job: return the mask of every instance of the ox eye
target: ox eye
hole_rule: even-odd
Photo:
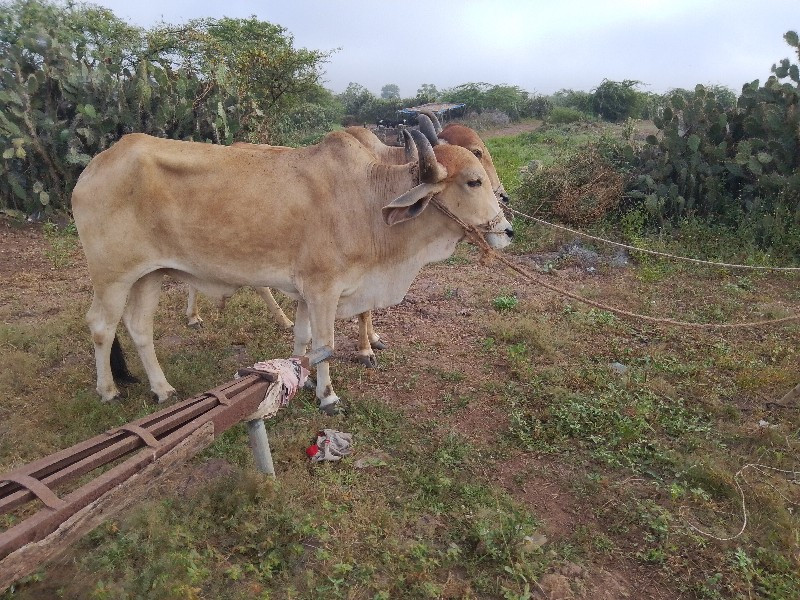
[[[472,151],[475,156],[479,159],[483,158],[482,157],[482,151],[478,149],[476,149]]]
[[[471,180],[466,183],[470,187],[478,187],[482,185],[482,181],[479,179],[474,179],[476,180]]]

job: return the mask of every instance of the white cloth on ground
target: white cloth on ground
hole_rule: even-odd
[[[318,434],[316,442],[318,449],[317,454],[310,458],[312,462],[331,461],[338,461],[342,458],[352,453],[352,434],[330,429],[325,429]]]

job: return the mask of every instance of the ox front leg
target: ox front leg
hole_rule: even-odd
[[[186,313],[188,326],[194,328],[199,328],[203,326],[203,321],[199,314],[197,306],[197,289],[190,285],[189,287]]]
[[[128,299],[128,303],[123,315],[123,320],[130,335],[133,340],[148,377],[152,391],[158,403],[166,402],[177,392],[167,381],[156,357],[153,340],[153,319],[161,292],[162,273],[154,272],[146,275],[137,281],[132,288]]]
[[[258,294],[264,301],[267,305],[269,311],[280,327],[286,330],[291,329],[293,325],[292,321],[286,316],[276,301],[270,289],[266,287],[255,288]]]
[[[338,300],[338,296],[332,297],[328,295],[327,299],[323,293],[317,297],[324,298],[323,302],[309,304],[308,307],[312,341],[312,351],[328,345],[332,351],[334,348],[334,322]],[[328,361],[323,361],[317,365],[317,374],[316,395],[320,403],[319,410],[330,416],[340,413],[339,398],[333,390],[330,374],[330,367]],[[299,305],[295,321],[300,322]]]

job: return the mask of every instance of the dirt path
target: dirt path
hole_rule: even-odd
[[[509,124],[509,125],[499,128],[484,130],[480,132],[481,136],[485,139],[499,137],[511,136],[534,131],[543,125],[543,121],[539,120],[527,120],[522,122]]]

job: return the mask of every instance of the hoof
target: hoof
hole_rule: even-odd
[[[319,407],[319,411],[323,414],[327,416],[331,416],[346,415],[347,411],[345,406],[343,402],[339,398],[335,401]]]
[[[369,369],[376,368],[378,367],[378,363],[377,358],[374,354],[365,355],[363,354],[359,354],[356,359],[358,363]]]
[[[108,396],[101,396],[101,402],[110,404],[115,403],[120,403],[123,399],[123,395],[119,391],[115,391],[114,393]]]
[[[199,316],[196,320],[192,320],[188,322],[188,327],[189,327],[193,329],[201,329],[203,326],[203,321]]]
[[[161,395],[153,391],[153,400],[158,404],[162,404],[168,402],[172,400],[177,396],[177,391],[173,388],[171,388]]]
[[[304,383],[304,389],[315,391],[316,389],[316,382],[314,378],[310,376],[309,376]]]
[[[377,340],[373,341],[370,342],[371,347],[374,349],[379,350],[383,350],[387,348],[387,345],[383,343],[383,342],[379,337]]]
[[[281,328],[285,330],[290,330],[294,327],[294,323],[292,321],[288,320],[287,321],[280,324]]]

